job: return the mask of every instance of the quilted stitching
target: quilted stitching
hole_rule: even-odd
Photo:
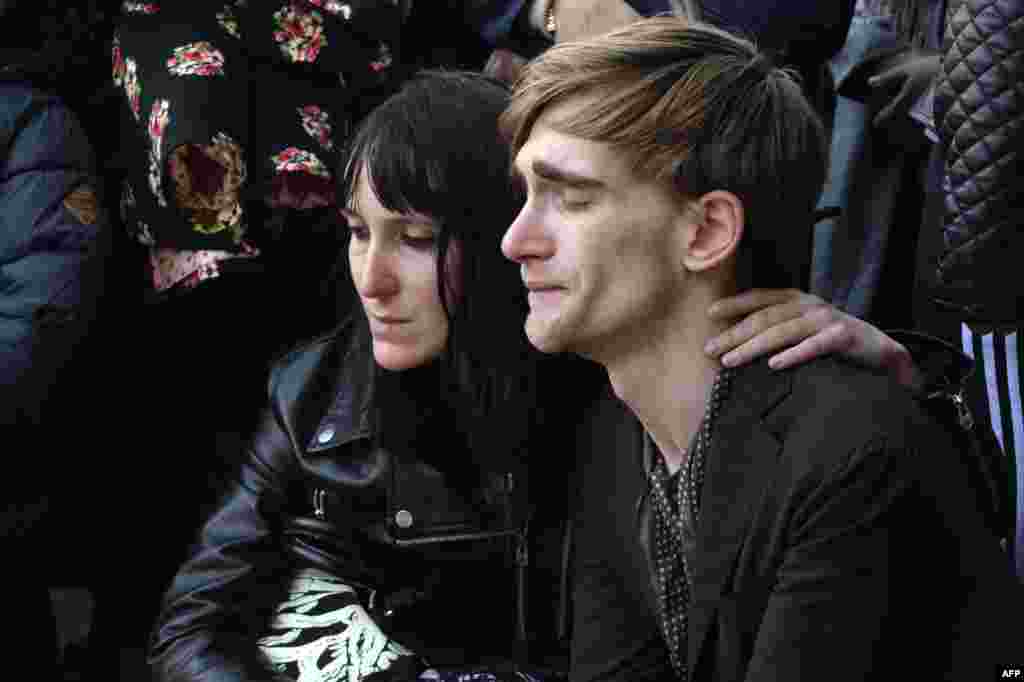
[[[936,89],[935,112],[943,142],[948,145],[943,186],[946,199],[944,225],[947,250],[939,265],[939,281],[948,285],[1007,275],[998,265],[1006,260],[1008,250],[1019,244],[1017,184],[1024,119],[1024,3],[1019,0],[950,0],[947,16],[946,52]]]

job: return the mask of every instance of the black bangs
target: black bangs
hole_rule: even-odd
[[[437,220],[448,237],[468,237],[466,218],[484,207],[494,209],[495,192],[508,191],[507,168],[502,162],[505,148],[498,136],[495,121],[508,102],[508,90],[498,82],[469,73],[431,71],[421,73],[397,94],[381,105],[369,115],[349,146],[341,190],[345,206],[350,204],[360,170],[366,169],[375,194],[385,208],[398,213],[419,212]]]
[[[510,153],[498,130],[498,118],[509,102],[509,90],[498,81],[470,72],[430,71],[421,73],[367,117],[349,145],[338,202],[350,206],[360,174],[364,169],[381,206],[398,213],[415,212],[429,216],[438,224],[437,253],[438,291],[450,323],[447,343],[438,366],[444,402],[450,406],[459,432],[465,435],[470,451],[489,458],[518,458],[538,413],[536,352],[530,346],[523,329],[527,301],[517,265],[501,254],[500,240],[522,206],[524,195],[514,187],[509,173]],[[449,279],[446,266],[448,248],[458,245],[458,272]],[[447,294],[447,282],[456,282],[454,302]]]

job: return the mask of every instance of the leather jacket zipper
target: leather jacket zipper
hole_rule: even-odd
[[[949,400],[953,405],[956,411],[958,422],[961,428],[967,431],[972,429],[975,422],[972,414],[963,396],[964,388],[956,386],[951,384],[938,390],[934,391],[926,396],[926,400],[937,399]]]

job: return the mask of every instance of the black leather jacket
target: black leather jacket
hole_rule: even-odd
[[[370,343],[360,315],[332,333],[285,356],[270,373],[269,402],[236,482],[203,526],[195,548],[172,582],[151,640],[150,661],[157,680],[218,682],[267,679],[268,673],[257,657],[255,640],[264,633],[267,619],[297,567],[315,566],[328,571],[356,587],[372,615],[393,638],[436,665],[519,655],[528,631],[532,639],[555,629],[550,622],[525,622],[528,601],[525,578],[533,572],[546,578],[534,582],[548,613],[565,600],[557,596],[564,585],[564,574],[542,560],[560,555],[563,532],[548,525],[544,535],[527,526],[539,514],[527,510],[515,471],[493,472],[479,478],[485,482],[469,492],[441,470],[448,452],[406,452],[381,446]],[[530,564],[530,551],[541,545],[552,550]]]

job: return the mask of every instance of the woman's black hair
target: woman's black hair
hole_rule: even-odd
[[[360,173],[364,171],[383,207],[399,213],[418,212],[432,217],[439,225],[437,252],[438,291],[449,322],[449,338],[439,366],[446,396],[472,452],[495,451],[494,444],[511,456],[528,435],[536,404],[536,368],[539,354],[530,346],[523,329],[527,306],[518,266],[505,258],[500,250],[501,237],[522,206],[524,196],[510,181],[508,148],[499,135],[497,121],[508,102],[509,92],[501,82],[475,73],[456,71],[426,71],[420,73],[368,116],[347,147],[338,205],[350,205]],[[454,278],[458,294],[453,298],[447,287],[446,254],[453,241],[459,244],[461,268]]]

